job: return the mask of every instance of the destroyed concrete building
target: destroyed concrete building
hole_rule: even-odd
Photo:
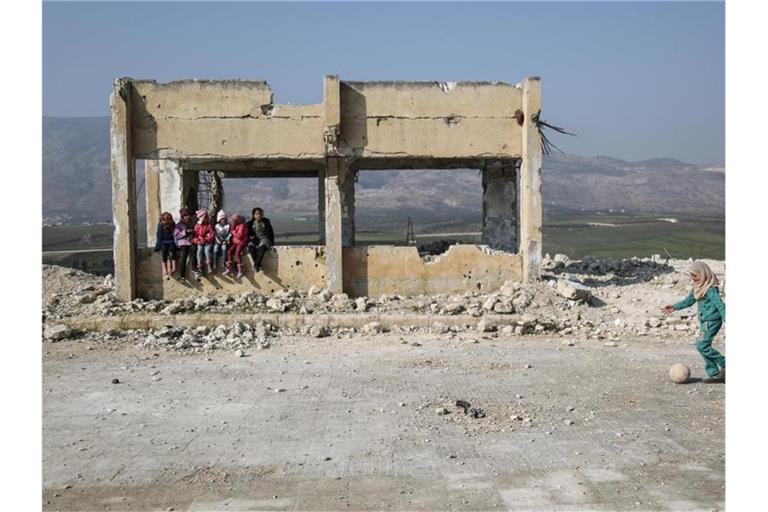
[[[410,295],[495,290],[508,280],[529,281],[539,278],[542,246],[541,145],[537,123],[540,110],[540,79],[532,76],[515,85],[499,82],[344,81],[331,75],[324,77],[324,103],[307,105],[273,104],[273,93],[267,82],[236,80],[185,80],[159,84],[152,80],[116,79],[111,97],[111,154],[115,279],[118,297],[127,301],[135,298],[170,299],[197,294],[239,294],[250,290],[268,293],[282,289],[325,288],[355,296],[395,293]],[[226,187],[226,178],[311,177],[317,179],[320,245],[276,246],[266,255],[263,272],[254,274],[247,257],[245,277],[240,281],[215,274],[185,285],[160,277],[159,255],[153,253],[156,220],[163,210],[177,217],[180,206],[191,207],[202,172],[214,174],[213,187]],[[396,169],[445,169],[447,180],[453,168],[482,171],[482,245],[457,244],[432,262],[422,261],[415,246],[363,245],[355,244],[355,184],[358,171]],[[147,238],[137,233],[136,160],[145,160]]]

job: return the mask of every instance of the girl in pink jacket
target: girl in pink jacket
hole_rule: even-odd
[[[246,225],[242,216],[235,213],[232,217],[232,243],[227,252],[227,267],[223,275],[229,275],[233,273],[232,268],[236,260],[238,270],[237,277],[239,279],[243,277],[243,272],[242,253],[248,243],[249,233]]]
[[[213,270],[213,250],[215,239],[215,231],[210,221],[208,212],[204,209],[200,209],[196,213],[198,221],[194,228],[193,244],[197,246],[197,252],[198,272],[196,272],[196,279],[201,281],[201,277],[207,273],[208,269]]]

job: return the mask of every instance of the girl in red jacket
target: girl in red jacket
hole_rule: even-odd
[[[201,280],[202,275],[205,275],[207,270],[213,271],[213,250],[215,239],[215,231],[211,223],[207,210],[201,209],[196,212],[198,220],[194,228],[194,235],[193,242],[197,247],[198,272],[196,272],[196,280]]]
[[[232,217],[232,243],[227,252],[227,267],[223,275],[229,275],[233,273],[232,267],[235,261],[237,262],[237,279],[243,278],[243,272],[242,253],[248,243],[249,235],[248,229],[242,216],[235,213]]]

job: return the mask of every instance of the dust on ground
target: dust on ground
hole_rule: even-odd
[[[347,329],[309,333],[282,331],[268,325],[229,325],[208,329],[68,333],[54,328],[61,319],[103,308],[124,307],[111,299],[111,282],[84,273],[50,266],[44,269],[44,318],[49,335],[43,343],[43,501],[45,510],[382,510],[576,510],[716,510],[724,507],[724,385],[703,382],[703,366],[694,346],[695,316],[661,319],[658,308],[687,294],[686,263],[620,266],[588,261],[549,263],[545,281],[532,288],[514,285],[495,294],[456,296],[464,311],[480,309],[480,318],[505,315],[506,304],[535,320],[492,329],[411,329],[406,326],[388,333]],[[279,295],[288,308],[334,308],[346,298],[321,297],[322,290],[310,295]],[[428,311],[433,298],[366,298],[366,309],[411,307],[420,300]],[[693,378],[687,385],[672,384],[666,372],[675,361],[690,365]],[[264,308],[271,297],[248,298],[241,305],[213,302],[200,308]],[[588,287],[589,298],[565,298],[563,280]],[[195,314],[199,305],[158,301],[159,311],[181,304],[183,314]],[[466,414],[458,399],[483,414]],[[346,311],[357,311],[356,299],[347,298]],[[450,316],[443,308],[451,297],[430,314]],[[716,272],[723,272],[723,262],[710,262]],[[723,351],[722,335],[714,343]]]

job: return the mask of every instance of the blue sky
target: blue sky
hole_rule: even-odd
[[[500,80],[514,83],[528,75],[542,76],[542,118],[577,133],[579,137],[553,136],[555,143],[565,151],[585,155],[606,155],[631,160],[668,156],[692,163],[724,164],[725,69],[724,64],[724,4],[719,2],[617,3],[339,3],[82,3],[46,2],[43,9],[43,114],[54,116],[107,116],[112,77],[128,76],[166,81],[183,78],[243,78],[268,80],[278,102],[312,103],[322,101],[322,77],[329,72],[350,80]]]

